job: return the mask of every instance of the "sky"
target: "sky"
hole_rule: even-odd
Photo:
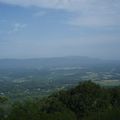
[[[31,58],[50,57],[73,56],[86,56],[99,58],[106,59],[115,59],[120,60],[120,18],[120,0],[0,0],[0,58]]]

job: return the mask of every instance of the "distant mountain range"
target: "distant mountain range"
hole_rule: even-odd
[[[120,62],[118,61],[103,60],[99,59],[86,57],[76,56],[71,56],[67,57],[61,57],[47,58],[31,59],[0,59],[0,69],[16,68],[34,69],[48,68],[55,67],[53,68],[62,67],[83,67],[96,65],[111,64],[119,64]]]

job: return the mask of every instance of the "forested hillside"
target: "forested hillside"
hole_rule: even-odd
[[[0,99],[0,120],[119,120],[120,118],[120,87],[110,88],[105,88],[101,87],[90,81],[86,81],[88,82],[83,82],[81,83],[77,86],[68,90],[63,90],[55,93],[45,98],[41,99],[30,99],[23,102],[17,102],[11,104],[7,98],[1,96]]]

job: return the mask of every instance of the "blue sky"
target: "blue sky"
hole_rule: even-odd
[[[59,0],[0,0],[0,58],[37,58],[44,57],[77,56],[87,56],[100,58],[107,59],[120,59],[119,50],[120,52],[120,1],[118,0]]]

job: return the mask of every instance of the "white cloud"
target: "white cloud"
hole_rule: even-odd
[[[70,2],[74,0],[69,0],[71,1],[67,0],[0,0],[0,2],[11,4],[15,5],[24,6],[32,6],[45,7],[58,8],[62,7],[63,9],[63,6],[67,6],[65,5],[69,4],[69,2],[72,3]]]
[[[8,34],[9,32],[9,34],[17,32],[23,30],[27,25],[28,24],[15,23],[14,25],[13,23],[11,30],[9,30]]]
[[[41,17],[47,14],[46,13],[45,11],[40,11],[33,14],[34,17]]]
[[[71,18],[68,22],[68,24],[77,26],[81,26],[94,27],[107,27],[111,26],[112,27],[116,26],[120,26],[120,16],[119,15],[113,16],[115,15],[106,15],[102,14],[104,15],[90,15],[78,16],[74,18]]]
[[[86,26],[107,26],[120,25],[120,7],[119,9],[120,4],[120,0],[85,0],[0,0],[0,2],[6,3],[14,5],[24,6],[32,6],[48,8],[57,9],[63,9],[72,13],[72,15],[74,15],[75,16],[70,19],[72,20],[68,22],[73,25]],[[42,13],[35,14],[39,16],[40,15],[44,13]]]

